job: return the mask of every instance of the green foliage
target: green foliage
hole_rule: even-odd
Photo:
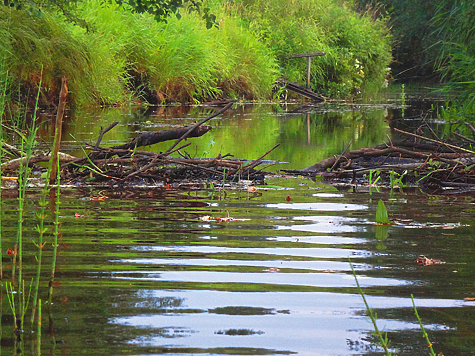
[[[389,224],[390,222],[388,217],[388,213],[386,208],[384,202],[380,199],[377,206],[376,215],[376,222],[382,224]]]
[[[427,332],[426,332],[421,319],[416,308],[413,295],[411,293],[411,298],[413,307],[415,314],[415,315],[418,320],[423,336],[425,339],[428,345],[429,351],[429,355],[434,356],[436,356],[436,354],[433,349],[432,344],[429,339]]]
[[[475,17],[475,5],[474,1],[462,0],[451,1],[445,0],[440,0],[436,14],[433,19],[433,24],[436,33],[441,40],[440,45],[441,49],[437,58],[437,67],[441,73],[444,80],[446,81],[444,91],[455,94],[457,107],[463,116],[471,120],[475,120]]]
[[[99,0],[85,0],[76,4],[75,14],[89,24],[87,29],[69,22],[62,12],[52,13],[44,11],[41,17],[35,19],[26,12],[0,6],[0,23],[6,31],[0,33],[1,50],[13,53],[6,66],[16,85],[20,85],[22,94],[32,90],[37,86],[40,65],[44,65],[42,105],[55,101],[59,92],[61,75],[66,75],[70,84],[70,95],[73,104],[84,104],[98,102],[102,104],[117,104],[141,95],[158,103],[162,101],[197,101],[216,97],[220,95],[253,99],[268,97],[277,78],[276,62],[269,49],[248,30],[242,27],[240,19],[221,10],[222,27],[207,30],[202,22],[201,15],[196,12],[184,13],[179,21],[176,17],[170,17],[167,22],[158,22],[148,13],[138,14],[125,4],[105,3]]]
[[[100,0],[84,0],[66,5],[59,1],[60,12],[57,6],[42,8],[40,17],[33,17],[31,11],[0,6],[0,26],[7,31],[0,33],[0,48],[13,54],[6,65],[14,84],[21,87],[21,92],[26,93],[38,86],[39,68],[43,65],[42,105],[54,103],[59,93],[61,76],[66,76],[70,85],[70,97],[73,104],[84,104],[98,102],[102,104],[117,104],[139,96],[153,103],[168,101],[199,101],[223,96],[238,99],[261,99],[269,97],[279,74],[292,81],[303,81],[306,64],[302,59],[286,59],[285,54],[320,51],[327,51],[327,56],[314,59],[312,67],[312,88],[331,96],[349,96],[371,86],[380,87],[383,82],[390,56],[389,52],[390,40],[383,21],[372,21],[368,15],[359,16],[342,2],[338,5],[328,0],[308,0],[292,4],[291,0],[284,0],[268,3],[261,0],[222,4],[212,0],[204,4],[175,0],[157,3],[169,9],[160,15],[153,2],[127,3],[104,2]],[[156,22],[157,16],[167,16],[185,4],[195,11],[181,12],[179,18],[170,15],[166,22]],[[211,12],[216,15],[212,18],[220,23],[220,27],[204,28],[202,16]],[[84,22],[82,26],[71,20],[68,9],[74,9],[74,16]]]
[[[310,52],[326,52],[326,56],[317,58],[312,61],[311,86],[314,90],[333,96],[343,97],[358,93],[361,89],[372,86],[380,88],[387,73],[386,69],[391,59],[391,39],[385,26],[385,22],[380,20],[372,20],[368,14],[360,15],[350,9],[345,2],[335,2],[327,0],[307,0],[303,1],[281,0],[270,2],[263,0],[243,0],[235,2],[240,14],[249,24],[250,29],[259,35],[279,59],[282,76],[290,81],[303,82],[306,75],[306,62],[301,58],[287,58],[286,55]]]
[[[436,11],[437,1],[399,0],[356,0],[355,3],[359,11],[364,11],[371,12],[373,17],[388,19],[395,45],[393,51],[394,61],[391,65],[394,78],[403,82],[438,80],[434,75],[434,61],[438,52],[438,47],[435,45],[438,41],[430,26],[430,22]]]
[[[383,347],[384,355],[389,356],[393,355],[389,352],[390,342],[387,336],[387,333],[380,331],[377,325],[377,315],[375,311],[371,309],[367,301],[363,290],[361,287],[357,278],[356,272],[350,259],[349,260],[350,265],[357,287],[358,291],[362,297],[368,315],[373,325],[374,329],[374,333],[377,338],[379,346]]]
[[[252,97],[263,97],[269,94],[276,78],[275,63],[268,50],[248,31],[238,26],[234,17],[223,17],[220,21],[223,25],[219,28],[205,29],[196,13],[183,14],[180,20],[171,17],[166,23],[157,23],[152,16],[135,14],[113,4],[98,6],[98,1],[84,1],[79,8],[79,14],[97,29],[92,33],[83,30],[80,35],[85,43],[94,43],[98,50],[94,53],[104,52],[102,60],[116,63],[122,70],[118,77],[127,78],[122,74],[126,71],[139,86],[135,85],[135,89],[144,88],[151,92],[157,92],[161,98],[181,101],[192,100],[200,100],[231,92],[238,94],[246,93]]]

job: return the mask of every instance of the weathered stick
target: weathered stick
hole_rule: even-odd
[[[467,122],[465,122],[465,125],[470,128],[470,131],[471,129],[473,135],[475,135],[475,128],[471,123]]]
[[[264,154],[252,162],[244,168],[243,173],[248,171],[259,165],[263,158],[266,156],[275,149],[280,146],[280,143],[279,143],[269,150]]]
[[[408,150],[397,147],[385,145],[379,145],[372,147],[349,151],[342,155],[330,157],[319,162],[309,167],[302,169],[301,172],[319,172],[327,170],[329,168],[334,168],[338,160],[343,157],[349,160],[364,156],[374,157],[387,156],[400,156],[423,159],[432,158],[452,165],[456,165],[462,163],[453,160],[452,158],[457,158],[461,155],[459,154],[439,153],[439,154],[426,153]]]
[[[56,117],[55,126],[55,133],[52,152],[51,157],[50,169],[49,184],[53,184],[56,180],[57,176],[58,162],[58,154],[61,141],[62,124],[66,103],[67,94],[68,90],[67,83],[67,78],[63,75],[61,89],[59,99],[59,103]]]
[[[445,145],[447,147],[464,152],[475,154],[475,152],[456,146],[452,145],[439,141],[428,138],[415,134],[411,133],[401,130],[394,128],[395,131],[402,133],[418,138],[426,140],[432,142],[437,143],[441,145]]]
[[[94,148],[94,151],[97,151],[102,140],[104,134],[106,133],[116,126],[119,122],[120,121],[115,121],[105,129],[102,128],[104,127],[101,127],[99,136]]]
[[[10,170],[15,170],[19,168],[21,164],[26,164],[26,158],[22,157],[24,158],[19,158],[11,160],[2,164],[1,167],[1,171]],[[42,153],[37,155],[30,158],[29,162],[30,164],[42,162],[46,162],[51,161],[52,155]],[[57,156],[59,161],[63,163],[75,161],[76,157],[60,152],[58,152]]]

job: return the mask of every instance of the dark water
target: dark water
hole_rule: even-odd
[[[120,190],[65,186],[61,189],[60,232],[52,307],[43,304],[43,328],[41,346],[43,354],[94,355],[352,355],[377,353],[370,323],[349,264],[350,257],[370,305],[377,313],[379,327],[388,333],[392,348],[399,355],[419,355],[430,354],[412,307],[411,294],[436,352],[451,355],[475,355],[475,302],[463,299],[475,296],[475,242],[473,225],[474,199],[466,196],[428,196],[414,188],[403,191],[377,191],[339,190],[324,183],[303,178],[272,177],[267,180],[268,186],[251,193],[242,188],[212,191],[157,187]],[[328,156],[340,153],[351,139],[355,148],[378,144],[387,139],[392,121],[401,112],[383,103],[376,106],[353,108],[326,108],[310,114],[288,114],[285,108],[263,105],[236,108],[217,121],[215,129],[194,145],[198,155],[210,156],[229,151],[242,158],[255,158],[280,141],[282,149],[269,158],[291,163],[277,167],[302,168]],[[141,128],[153,129],[187,123],[206,116],[208,112],[198,108],[169,117],[167,111],[149,116],[115,109],[70,122],[69,129],[78,141],[93,140],[100,127],[116,120],[121,120],[121,130],[107,138],[108,143],[124,142]],[[2,192],[2,246],[5,280],[10,279],[12,259],[4,252],[14,244],[18,204],[14,190],[4,188]],[[28,194],[24,236],[24,272],[27,285],[36,271],[35,244],[39,191],[33,190]],[[4,286],[2,292],[2,354],[32,354],[36,335],[25,329],[22,342],[15,342],[12,314]],[[47,300],[52,251],[52,238],[49,231],[43,257],[40,298]],[[385,200],[393,225],[381,234],[374,223],[376,207],[379,199]],[[416,259],[419,254],[445,260],[446,264],[427,266],[417,265]],[[203,216],[234,218],[229,222],[204,221]],[[69,150],[76,153],[78,146],[71,138]],[[50,213],[46,224],[52,228]]]

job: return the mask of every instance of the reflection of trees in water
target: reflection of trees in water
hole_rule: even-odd
[[[156,296],[156,291],[148,290],[140,290],[135,292],[135,296],[132,295],[127,297],[125,300],[129,303],[131,303],[126,306],[136,308],[143,308],[151,310],[159,308],[178,308],[183,306],[185,299],[181,298],[168,296],[162,297]],[[133,299],[134,297],[139,299],[139,301]]]

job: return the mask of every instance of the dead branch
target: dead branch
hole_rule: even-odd
[[[401,130],[394,128],[395,131],[402,133],[418,138],[426,140],[432,142],[442,145],[444,145],[455,150],[468,153],[475,154],[475,152],[456,146],[452,145],[439,141],[428,138],[415,134],[411,133]]]
[[[55,133],[53,147],[51,165],[50,169],[49,184],[52,184],[56,181],[58,169],[58,154],[61,141],[62,123],[66,104],[66,100],[68,91],[67,82],[67,78],[63,75],[59,99],[59,103],[56,117],[55,126]]]
[[[2,171],[13,171],[19,168],[21,164],[26,164],[26,158],[17,158],[4,163],[0,166]],[[45,154],[41,153],[30,158],[29,163],[31,164],[43,162],[49,162],[51,158],[51,154]],[[76,160],[76,157],[60,152],[58,152],[58,156],[59,162],[64,163],[68,163]]]

